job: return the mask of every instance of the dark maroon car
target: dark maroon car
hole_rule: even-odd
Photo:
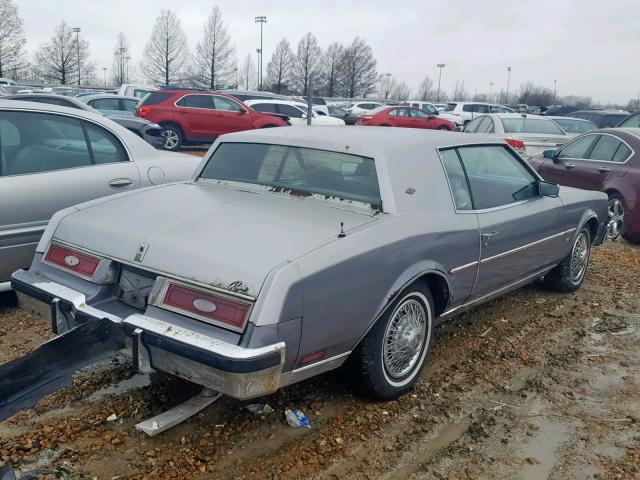
[[[543,156],[528,159],[533,167],[548,181],[583,189],[604,191],[609,197],[609,217],[611,224],[609,235],[612,239],[621,235],[626,239],[634,243],[640,243],[640,147],[640,128],[613,128],[592,131],[578,137],[556,150],[545,151]]]

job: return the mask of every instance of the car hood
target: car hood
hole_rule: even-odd
[[[155,188],[91,205],[65,217],[57,227],[53,238],[85,249],[100,255],[205,285],[242,292],[255,298],[269,272],[279,265],[293,260],[331,241],[339,241],[340,223],[344,222],[345,232],[376,219],[371,215],[320,204],[284,194],[250,192],[219,185],[191,183],[180,183]],[[135,262],[134,258],[141,244],[148,245],[148,249],[141,262]],[[243,287],[231,289],[230,285]]]

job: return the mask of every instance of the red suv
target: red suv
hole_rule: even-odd
[[[239,131],[261,128],[285,126],[290,125],[285,117],[256,111],[230,96],[205,91],[189,90],[172,90],[166,89],[152,92],[143,99],[137,110],[138,116],[158,124],[163,127],[164,148],[168,150],[176,150],[186,143],[209,143],[215,140],[219,135]]]
[[[457,127],[451,121],[429,114],[418,108],[401,106],[393,106],[389,107],[379,107],[373,110],[368,114],[361,115],[355,125],[370,126],[377,126],[400,127],[429,129],[446,130],[453,130]]]

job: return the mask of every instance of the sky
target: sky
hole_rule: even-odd
[[[123,32],[130,43],[133,64],[139,62],[157,16],[163,8],[173,9],[181,21],[191,51],[202,36],[204,23],[212,7],[217,4],[221,9],[240,62],[259,47],[259,25],[253,22],[256,15],[265,15],[268,21],[264,26],[264,71],[276,43],[286,36],[294,49],[303,34],[312,31],[323,48],[334,40],[348,44],[356,36],[362,36],[373,49],[379,73],[392,73],[396,79],[407,82],[415,91],[422,78],[428,75],[437,83],[437,63],[447,64],[442,73],[442,89],[451,93],[457,81],[464,81],[468,93],[489,93],[492,81],[494,94],[507,86],[507,66],[511,67],[510,92],[517,91],[520,84],[529,81],[552,88],[557,80],[557,95],[591,96],[595,101],[625,103],[638,97],[640,90],[640,20],[638,0],[410,0],[269,0],[219,0],[212,2],[196,0],[65,0],[15,0],[24,22],[28,50],[32,51],[51,36],[56,25],[64,20],[71,26],[81,27],[81,35],[90,43],[98,74],[102,75],[102,67],[111,68],[117,33]]]

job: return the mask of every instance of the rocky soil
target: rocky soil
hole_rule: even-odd
[[[0,465],[10,465],[24,478],[87,479],[388,479],[640,479],[640,250],[623,242],[611,242],[594,251],[586,284],[575,294],[559,295],[534,285],[482,306],[442,326],[421,380],[413,391],[394,402],[366,401],[340,370],[285,389],[259,401],[270,405],[275,411],[261,417],[246,409],[246,404],[224,397],[191,419],[154,438],[148,438],[133,425],[176,404],[194,392],[190,384],[160,375],[148,376],[134,373],[124,354],[75,374],[72,387],[47,396],[35,407],[0,423]],[[0,364],[27,353],[52,336],[45,321],[16,307],[12,294],[0,296]],[[285,424],[284,409],[297,408],[308,414],[311,429],[294,429]]]

